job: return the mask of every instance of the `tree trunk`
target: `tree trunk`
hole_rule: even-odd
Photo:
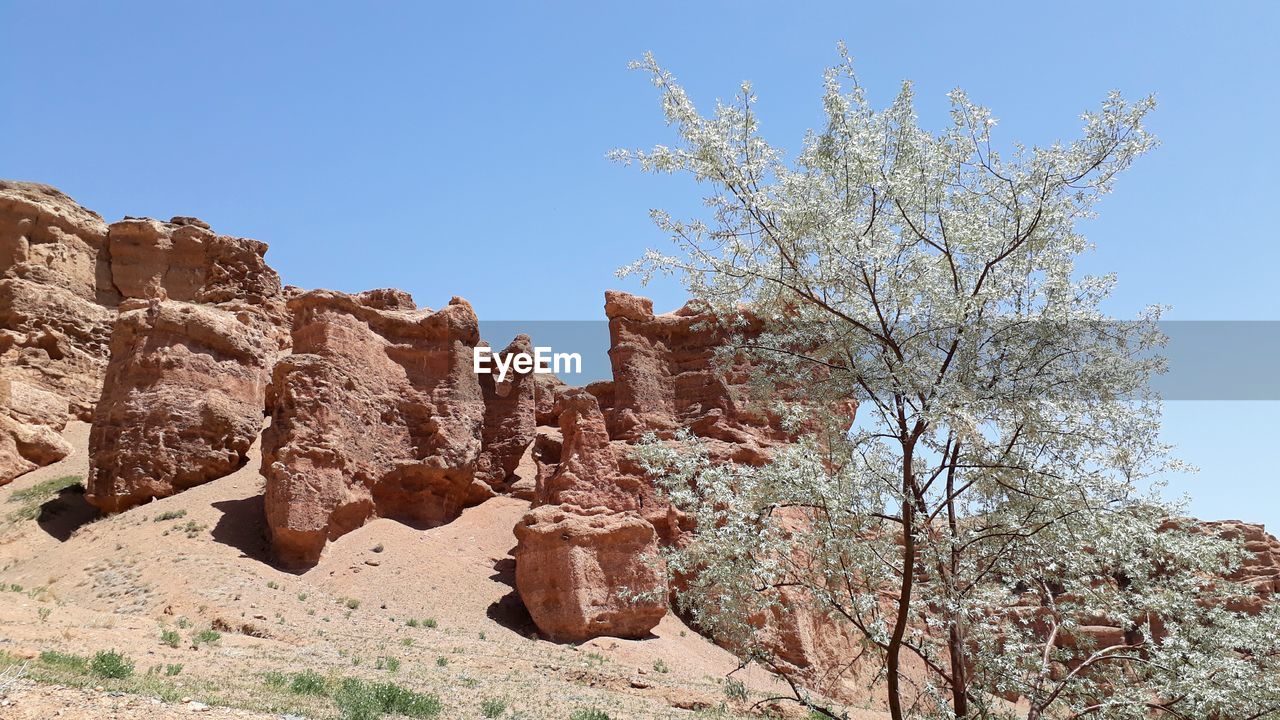
[[[903,541],[903,551],[902,578],[893,634],[889,641],[886,655],[889,710],[892,720],[904,720],[901,693],[901,651],[910,615],[916,557],[914,521],[915,506],[911,498],[913,457],[911,445],[906,445],[903,454],[903,500],[901,506]]]
[[[950,623],[949,642],[952,682],[953,708],[956,719],[961,720],[968,717],[967,678],[967,669],[965,665],[963,642],[964,638],[958,623],[954,619]]]

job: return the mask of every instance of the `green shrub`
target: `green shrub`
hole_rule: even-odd
[[[166,511],[159,514],[154,518],[154,522],[163,522],[165,521],[179,519],[186,516],[187,512],[185,509]]]
[[[193,644],[197,645],[202,644],[212,644],[218,642],[222,637],[220,632],[212,629],[207,629],[201,631],[193,636]]]
[[[325,694],[326,684],[324,677],[312,670],[305,670],[293,675],[289,688],[294,694],[307,695],[321,695]]]
[[[345,602],[346,607],[352,610],[360,608],[361,601],[357,599],[353,598],[348,598]]]
[[[166,629],[161,632],[161,642],[166,645],[175,648],[179,646],[181,639],[179,633],[174,630],[170,630]]]
[[[379,657],[376,662],[375,669],[385,669],[393,673],[398,671],[401,665],[401,661],[397,658],[386,656],[388,657]]]
[[[165,667],[165,676],[175,676],[181,673],[183,668],[183,664],[167,664]]]
[[[419,621],[416,619],[410,619],[406,622],[407,626],[415,628],[419,626]]]
[[[436,662],[437,666],[441,667],[445,667],[448,665],[448,661],[447,657],[441,656],[436,658]]]
[[[134,662],[125,655],[114,650],[100,651],[95,654],[90,664],[90,670],[99,677],[115,679],[122,679],[130,677],[134,671]]]
[[[573,711],[570,716],[570,720],[610,720],[610,717],[603,711],[596,708],[578,708]]]
[[[659,658],[653,663],[653,667],[654,671],[660,673],[665,674],[671,671],[670,669],[663,659]]]
[[[433,629],[437,628],[438,626],[436,619],[432,618],[426,618],[422,623],[425,627]]]
[[[487,698],[481,702],[481,711],[485,718],[498,718],[506,711],[507,703],[506,699],[494,698]]]

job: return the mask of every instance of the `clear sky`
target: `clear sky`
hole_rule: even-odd
[[[51,182],[111,221],[129,215],[203,217],[219,231],[262,239],[272,246],[267,258],[291,284],[353,291],[390,285],[410,290],[421,304],[438,308],[453,295],[468,297],[484,320],[600,319],[604,288],[639,289],[611,272],[664,239],[648,222],[649,207],[696,211],[698,188],[681,180],[646,176],[604,160],[606,150],[670,141],[651,86],[625,63],[651,49],[704,107],[732,95],[743,78],[755,83],[765,134],[793,149],[804,129],[820,123],[820,74],[844,39],[875,102],[888,102],[904,79],[915,80],[922,124],[939,128],[946,119],[946,91],[959,86],[993,109],[1004,137],[1040,145],[1073,135],[1081,113],[1114,87],[1134,97],[1153,91],[1161,103],[1150,124],[1164,144],[1127,174],[1084,230],[1098,245],[1084,269],[1118,272],[1121,286],[1109,309],[1123,318],[1150,302],[1171,304],[1175,320],[1280,320],[1280,250],[1272,214],[1277,206],[1280,99],[1280,3],[1019,3],[699,2],[575,3],[93,2],[0,0],[0,177]],[[1280,497],[1270,450],[1280,433],[1278,402],[1169,402],[1167,435],[1202,472],[1175,485],[1193,494],[1193,510],[1206,517],[1236,516],[1280,526]],[[681,304],[679,287],[663,283],[646,290],[663,310]]]

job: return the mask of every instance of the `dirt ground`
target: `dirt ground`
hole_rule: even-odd
[[[0,681],[0,718],[79,718],[262,717],[319,718],[342,717],[327,697],[293,693],[270,680],[310,670],[336,683],[344,678],[393,683],[439,697],[444,718],[477,718],[503,704],[499,718],[564,718],[593,707],[613,718],[744,717],[751,702],[786,691],[785,685],[757,667],[735,673],[752,694],[749,700],[729,699],[724,678],[738,666],[735,659],[668,614],[649,639],[600,638],[575,646],[541,640],[514,592],[513,526],[529,503],[500,497],[468,510],[450,525],[421,531],[389,520],[377,520],[331,544],[318,566],[301,575],[281,571],[268,563],[257,446],[244,469],[213,482],[108,518],[99,518],[75,485],[43,495],[40,490],[84,480],[88,425],[73,422],[65,433],[78,452],[60,462],[25,475],[0,490],[0,668],[27,679]],[[126,654],[137,666],[131,680],[96,681],[90,675],[49,662],[50,652],[87,657],[111,648]]]

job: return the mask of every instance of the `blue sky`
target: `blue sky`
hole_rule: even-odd
[[[0,1],[0,176],[52,183],[105,216],[197,214],[221,230],[270,242],[269,261],[294,285],[349,290],[396,285],[433,308],[460,294],[473,302],[482,318],[512,320],[600,319],[604,288],[639,289],[611,272],[665,239],[648,223],[648,209],[696,210],[697,188],[682,180],[646,176],[604,160],[606,150],[670,141],[650,85],[625,65],[648,49],[677,74],[702,106],[732,95],[743,78],[755,82],[764,131],[773,141],[793,148],[804,129],[819,123],[820,74],[844,39],[875,102],[888,102],[903,79],[915,80],[922,124],[938,127],[946,120],[946,91],[959,86],[995,111],[1003,137],[1042,144],[1073,135],[1080,114],[1114,87],[1134,97],[1153,91],[1161,103],[1150,124],[1164,144],[1127,174],[1084,230],[1099,246],[1082,267],[1119,273],[1120,287],[1109,308],[1122,317],[1153,301],[1173,305],[1172,320],[1280,320],[1280,248],[1270,215],[1279,196],[1280,136],[1271,129],[1280,113],[1280,5],[1273,3],[1035,3],[535,3],[315,2],[121,3]],[[1207,517],[1238,516],[1280,527],[1280,497],[1266,449],[1280,432],[1277,402],[1169,402],[1167,435],[1202,472],[1175,485],[1194,495],[1193,510]],[[646,290],[663,310],[681,303],[679,287],[663,283]]]

